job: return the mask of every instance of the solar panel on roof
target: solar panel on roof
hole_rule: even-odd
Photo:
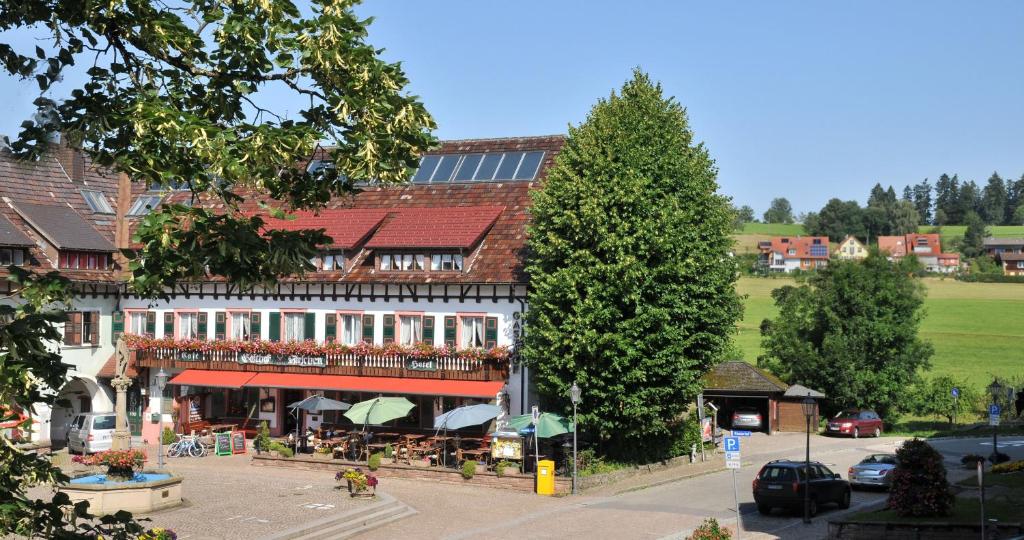
[[[429,182],[442,156],[434,155],[426,155],[421,160],[420,166],[415,175],[413,176],[412,181],[418,183],[422,183]]]
[[[464,157],[460,166],[454,177],[454,181],[469,181],[473,179],[479,164],[483,156],[482,154],[471,154]]]
[[[545,153],[540,151],[526,153],[515,176],[515,179],[520,180],[531,180],[535,178],[544,154]]]
[[[449,182],[462,156],[460,155],[448,155],[443,156],[434,173],[431,179],[431,183],[445,182]]]
[[[473,180],[489,180],[493,179],[494,175],[503,156],[501,153],[488,153],[490,154],[485,154]]]
[[[503,180],[514,179],[515,173],[524,154],[523,152],[509,152],[504,154],[504,157],[494,178],[496,180]]]
[[[810,252],[811,256],[816,257],[820,257],[827,256],[827,246],[821,245],[812,245],[810,248]]]

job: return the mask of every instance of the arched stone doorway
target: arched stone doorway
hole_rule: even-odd
[[[77,413],[93,412],[98,400],[105,403],[109,400],[106,395],[100,388],[96,382],[86,378],[73,378],[61,388],[58,399],[67,401],[51,409],[49,427],[49,438],[52,444],[56,447],[65,445],[67,440],[67,433],[73,418]]]

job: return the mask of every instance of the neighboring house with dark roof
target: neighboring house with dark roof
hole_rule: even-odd
[[[1005,252],[997,255],[997,260],[1001,265],[1003,270],[1003,274],[1009,276],[1024,276],[1024,252],[1017,252],[1015,253]]]
[[[760,258],[759,263],[771,272],[792,272],[798,270],[809,271],[827,266],[829,258],[829,244],[828,237],[820,236],[805,237],[801,236],[792,237],[781,236],[759,243]]]
[[[952,273],[960,269],[960,257],[958,253],[942,253],[940,235],[933,233],[922,234],[914,233],[909,233],[905,235],[889,236],[879,236],[877,240],[880,253],[887,255],[890,260],[897,261],[908,255],[914,255],[927,271],[941,273]]]
[[[1011,275],[1015,276],[1024,275],[1024,238],[1002,238],[986,237],[983,242],[986,253],[991,256],[1001,265],[1004,275]]]
[[[726,361],[715,366],[704,377],[703,403],[711,402],[717,409],[717,424],[729,429],[733,411],[754,409],[761,415],[764,431],[770,433],[778,431],[805,431],[806,420],[802,408],[802,401],[806,396],[803,391],[812,392],[811,398],[817,400],[824,398],[824,394],[807,389],[799,385],[789,385],[771,373],[743,361]],[[817,404],[812,424],[817,425]]]

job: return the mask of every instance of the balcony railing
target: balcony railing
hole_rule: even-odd
[[[363,376],[418,378],[481,381],[506,380],[509,372],[508,360],[503,358],[477,358],[464,355],[426,355],[386,354],[326,353],[312,356],[267,354],[217,350],[205,351],[191,351],[168,347],[132,351],[136,366],[144,367],[288,373]]]

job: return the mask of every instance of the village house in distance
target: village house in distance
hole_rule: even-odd
[[[759,267],[769,272],[781,272],[806,271],[826,267],[830,258],[828,237],[780,236],[758,243],[759,256],[758,261]],[[914,255],[928,272],[951,274],[960,269],[960,253],[942,253],[939,234],[921,234],[913,233],[899,236],[878,236],[878,248],[889,260],[896,261],[908,255]],[[869,248],[855,236],[846,236],[831,253],[831,258],[838,260],[862,260],[868,256]],[[1014,264],[1024,244],[1024,240],[1016,247],[1018,251],[1014,253],[1012,244],[1005,246],[1007,258]],[[997,244],[993,243],[993,250],[998,248]],[[1019,259],[1024,260],[1024,254]]]

